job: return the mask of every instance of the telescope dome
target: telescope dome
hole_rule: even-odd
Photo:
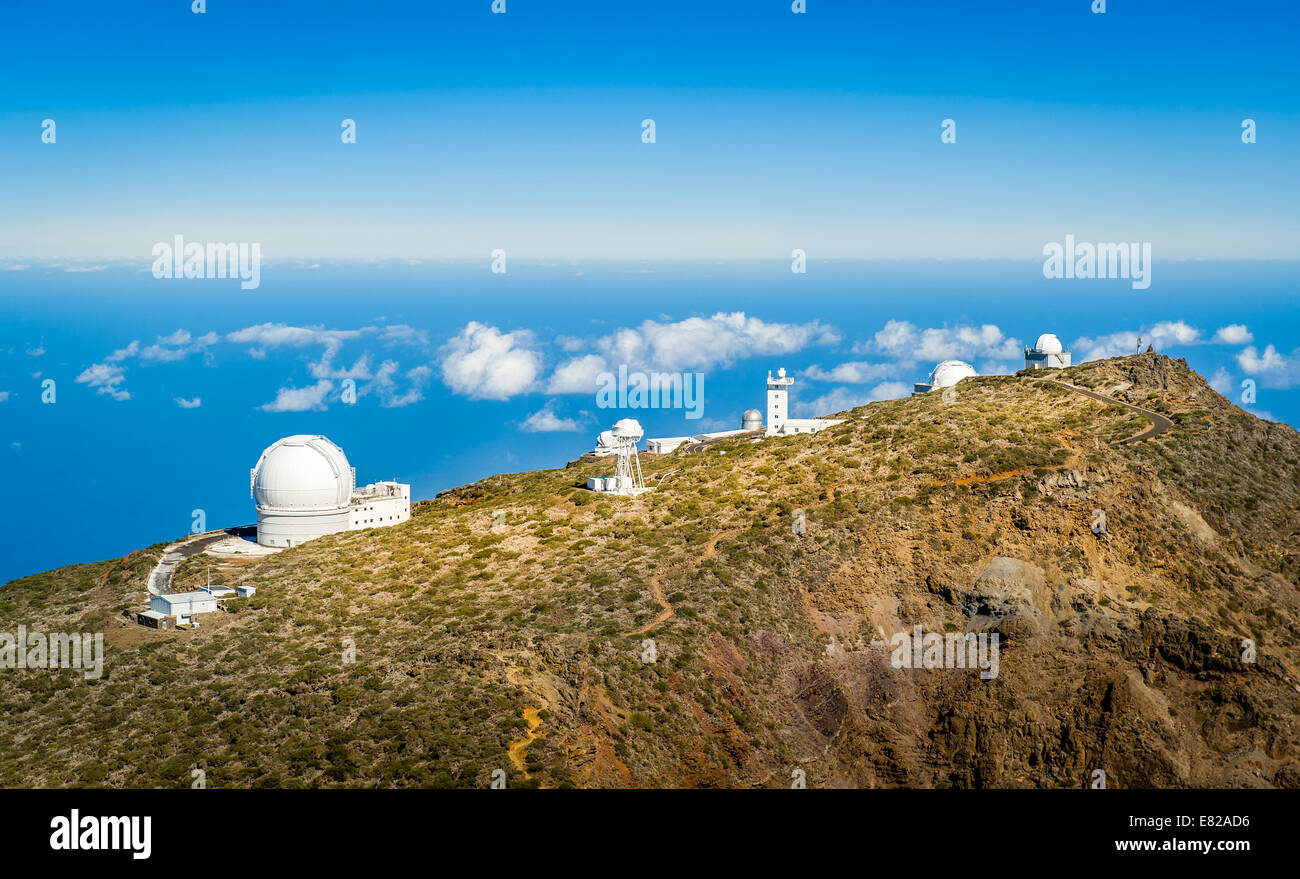
[[[321,435],[296,435],[280,439],[263,452],[254,471],[253,491],[257,506],[262,509],[283,510],[338,510],[348,508],[352,487],[352,472],[346,456],[341,448]]]

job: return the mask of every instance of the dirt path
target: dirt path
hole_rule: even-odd
[[[1165,432],[1173,427],[1173,422],[1168,418],[1158,413],[1088,390],[1061,381],[1050,379],[1037,379],[1070,390],[1109,405],[1118,405],[1135,412],[1150,420],[1153,424],[1150,428],[1139,434],[1117,442],[1117,446],[1146,440]]]
[[[541,708],[528,706],[523,711],[523,716],[528,725],[528,729],[524,738],[511,744],[508,748],[508,756],[514,766],[526,779],[531,777],[527,771],[524,755],[525,749],[536,739],[543,737],[546,733],[538,733],[537,729],[544,723],[539,716]]]
[[[641,635],[659,626],[674,616],[675,611],[667,598],[663,588],[663,570],[659,569],[650,579],[650,590],[652,596],[662,609],[660,613],[652,620],[639,628],[622,633],[626,637]],[[722,538],[734,533],[734,531],[723,531],[715,534],[709,539],[699,560],[704,561],[715,557],[717,553],[717,546]]]
[[[625,636],[634,636],[643,634],[667,621],[674,615],[674,609],[668,601],[663,588],[663,572],[661,568],[657,573],[650,578],[650,587],[651,595],[662,608],[661,612],[652,620],[639,628],[622,633]]]

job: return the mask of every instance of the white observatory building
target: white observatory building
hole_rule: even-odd
[[[1039,336],[1033,348],[1024,350],[1026,369],[1057,369],[1071,366],[1071,355],[1069,351],[1064,350],[1063,346],[1056,334],[1046,333]]]
[[[769,370],[767,381],[767,425],[765,429],[762,412],[752,408],[745,411],[742,416],[740,429],[703,433],[691,436],[657,438],[647,439],[647,451],[662,454],[669,453],[686,443],[697,444],[753,434],[761,432],[764,438],[816,432],[843,423],[843,419],[793,419],[788,417],[789,406],[788,392],[795,379],[789,376],[784,368],[780,368],[774,378]],[[613,453],[606,450],[603,432],[595,451],[597,455]]]
[[[788,417],[788,390],[795,380],[788,376],[784,368],[779,368],[775,379],[769,370],[767,381],[767,423],[765,437],[782,436],[805,433],[813,433],[840,424],[844,420],[818,418],[810,419],[793,419]]]
[[[410,485],[394,482],[379,482],[356,489],[355,472],[340,446],[321,435],[296,435],[281,439],[263,451],[256,465],[250,472],[250,494],[255,499],[257,516],[257,542],[263,546],[291,547],[327,534],[398,524],[410,519]]]
[[[929,375],[927,381],[922,383],[915,383],[912,395],[916,396],[924,394],[934,390],[953,386],[963,379],[978,376],[976,370],[968,363],[958,360],[945,360],[935,366]]]

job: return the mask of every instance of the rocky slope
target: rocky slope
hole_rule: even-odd
[[[1148,354],[1072,367],[1058,379],[1167,416],[1175,426],[1144,442],[1121,444],[1151,425],[1141,414],[1026,375],[967,379],[951,393],[867,405],[825,433],[755,442],[742,440],[642,461],[657,490],[636,499],[599,498],[578,487],[608,463],[494,477],[421,503],[407,526],[332,536],[224,571],[223,579],[260,588],[194,632],[154,632],[123,623],[120,611],[137,606],[162,544],[123,560],[64,568],[0,588],[0,631],[104,631],[108,652],[104,678],[89,682],[76,670],[0,674],[0,702],[11,734],[0,742],[0,784],[188,787],[194,767],[205,769],[208,786],[488,786],[502,777],[509,786],[789,786],[800,772],[810,786],[1087,787],[1102,769],[1109,787],[1300,787],[1300,436],[1290,427],[1256,420],[1214,392],[1181,361]],[[889,640],[918,626],[929,632],[998,634],[1001,655],[996,678],[968,668],[895,668]],[[212,561],[203,557],[181,567],[178,589]]]

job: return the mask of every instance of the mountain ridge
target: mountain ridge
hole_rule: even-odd
[[[260,588],[193,632],[154,632],[123,624],[163,543],[124,558],[22,578],[0,589],[0,626],[104,632],[109,648],[103,681],[83,683],[69,672],[0,676],[0,699],[17,732],[0,757],[2,785],[183,786],[200,766],[213,786],[490,786],[499,769],[511,787],[788,786],[798,770],[811,786],[1088,787],[1101,769],[1109,787],[1300,786],[1300,628],[1300,434],[1237,409],[1178,360],[1151,353],[1073,366],[1051,377],[1116,402],[1093,399],[1031,373],[966,379],[952,391],[850,409],[845,423],[816,435],[721,442],[695,452],[643,457],[647,477],[677,470],[659,489],[637,498],[601,498],[579,487],[609,463],[576,461],[563,468],[491,477],[415,504],[409,524],[329,536],[268,558],[225,563],[221,577]],[[937,633],[998,635],[1001,669],[991,681],[968,669],[908,669],[891,665],[891,639],[918,626]],[[1150,421],[1121,402],[1169,420],[1169,429],[1136,442]],[[181,563],[176,589],[198,580],[207,559]],[[505,533],[492,530],[496,510],[505,510]]]

